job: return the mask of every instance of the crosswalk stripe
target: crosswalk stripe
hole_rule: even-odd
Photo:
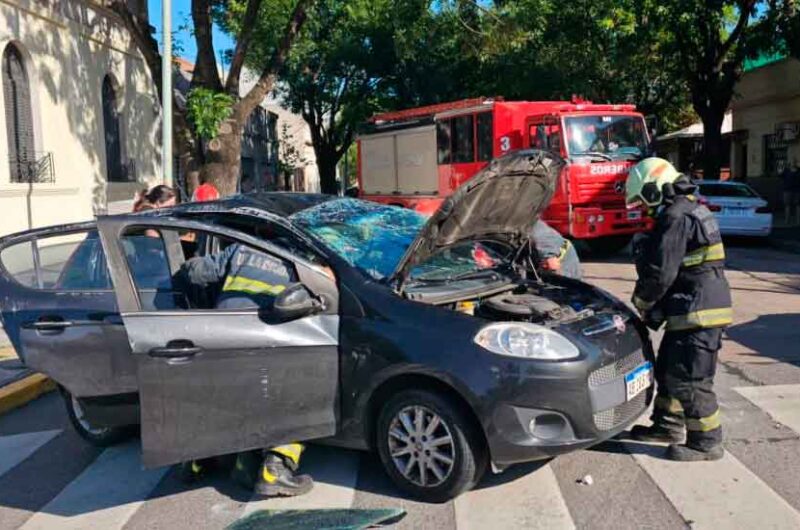
[[[141,454],[138,442],[130,442],[125,444],[107,449],[73,481],[45,506],[25,523],[21,528],[25,530],[45,530],[55,528],[60,530],[97,528],[106,530],[121,529],[167,472],[169,468],[161,468],[150,470],[143,470],[141,466]]]
[[[554,473],[549,465],[544,465],[538,469],[501,485],[481,484],[479,488],[462,495],[455,500],[456,527],[460,530],[481,530],[494,528],[506,530],[527,529],[575,529],[574,524]],[[514,506],[513,510],[498,508],[504,506]],[[492,482],[492,478],[487,478],[483,482]]]
[[[783,385],[740,387],[733,389],[767,413],[775,420],[791,429],[796,433],[800,434],[800,385]]]
[[[8,470],[12,469],[25,460],[44,445],[63,431],[59,429],[43,431],[24,433],[14,435],[0,436],[0,476],[4,475]]]
[[[800,528],[800,514],[756,475],[734,457],[726,451],[723,459],[713,462],[682,463],[669,461],[663,458],[664,447],[630,442],[624,442],[627,449],[687,521],[693,521],[692,528],[717,530],[751,528],[790,529]]]
[[[311,492],[303,496],[288,498],[264,499],[254,497],[244,509],[243,517],[258,510],[268,509],[273,510],[298,509],[350,508],[354,500],[359,469],[360,457],[359,452],[321,446],[309,446],[302,459],[300,473],[309,474],[313,477],[315,485]]]

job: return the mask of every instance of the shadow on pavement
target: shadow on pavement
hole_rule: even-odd
[[[657,459],[666,460],[666,454],[667,446],[663,444],[656,444],[639,442],[629,439],[615,439],[603,443],[588,449],[590,451],[617,454],[630,455],[645,455]],[[621,436],[627,436],[626,432]]]
[[[800,341],[800,313],[762,315],[752,321],[727,328],[726,333],[729,338],[756,353],[749,354],[755,357],[767,357],[800,367],[800,349],[798,345]],[[740,358],[748,354],[739,354]]]

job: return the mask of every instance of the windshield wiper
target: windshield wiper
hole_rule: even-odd
[[[605,153],[593,151],[586,151],[588,152],[577,153],[573,155],[574,157],[581,156],[599,157],[600,158],[607,161],[612,161],[613,159],[611,156]]]
[[[446,283],[455,281],[475,279],[480,279],[485,277],[500,276],[500,272],[495,269],[481,269],[483,270],[470,271],[455,275],[441,278],[429,278],[419,277],[413,278],[413,280],[428,283]]]

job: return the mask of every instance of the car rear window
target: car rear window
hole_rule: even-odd
[[[747,198],[758,197],[747,185],[719,184],[700,184],[700,191],[702,195],[710,197],[724,197]]]
[[[5,269],[12,278],[24,286],[37,289],[60,290],[112,290],[105,257],[97,231],[91,231],[57,235],[21,242],[3,249],[0,258]]]

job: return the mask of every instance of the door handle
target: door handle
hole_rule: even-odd
[[[41,319],[31,324],[31,328],[42,331],[58,331],[73,326],[73,322],[64,320],[51,320]]]
[[[164,347],[159,347],[153,348],[148,352],[149,356],[156,358],[184,358],[191,357],[201,352],[202,348],[195,346],[190,341],[186,343],[173,345],[169,344]]]

